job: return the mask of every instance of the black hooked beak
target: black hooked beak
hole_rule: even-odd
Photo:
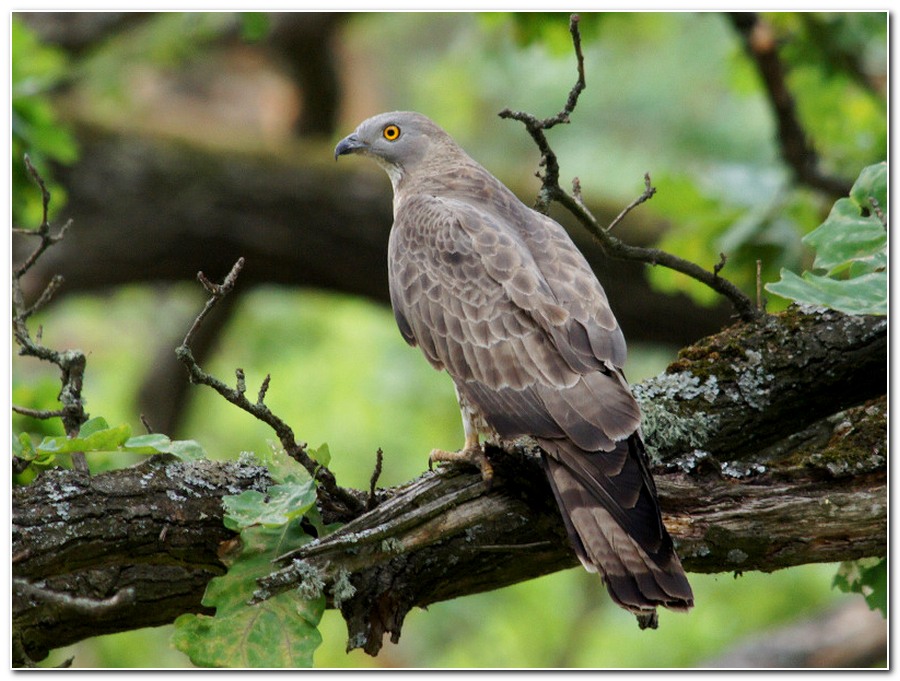
[[[335,148],[334,152],[335,160],[337,160],[339,156],[358,152],[369,147],[367,144],[359,139],[355,132],[340,141]]]

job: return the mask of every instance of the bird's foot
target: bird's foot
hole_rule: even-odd
[[[482,475],[482,479],[490,485],[492,482],[494,473],[493,468],[484,451],[482,445],[477,443],[467,446],[459,451],[453,452],[437,449],[432,450],[429,456],[429,469],[431,471],[434,463],[460,463],[478,467]]]

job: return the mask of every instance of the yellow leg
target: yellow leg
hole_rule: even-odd
[[[453,452],[437,449],[432,450],[429,456],[429,471],[434,463],[463,463],[479,467],[484,481],[490,483],[493,477],[493,469],[482,447],[479,443],[477,434],[471,434],[467,433],[465,445],[461,451]]]

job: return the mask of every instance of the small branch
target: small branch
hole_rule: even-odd
[[[376,452],[376,464],[370,479],[369,496],[366,505],[366,510],[369,511],[373,509],[377,503],[376,486],[382,471],[383,457],[383,450],[379,447]]]
[[[140,413],[140,420],[145,429],[148,434],[154,433],[154,429],[153,429],[145,415],[146,414]]]
[[[720,258],[719,262],[714,265],[713,272],[715,276],[718,276],[722,269],[726,266],[727,262],[727,258],[726,253],[720,252]]]
[[[32,338],[26,321],[42,307],[47,304],[62,284],[62,277],[54,276],[33,305],[26,307],[21,282],[22,277],[29,271],[48,248],[63,239],[72,221],[67,222],[56,235],[52,235],[48,217],[48,212],[51,196],[43,179],[26,155],[23,160],[30,175],[40,189],[42,197],[42,220],[38,229],[30,233],[40,238],[39,244],[25,261],[13,269],[11,284],[12,302],[12,327],[20,355],[33,357],[56,365],[60,369],[62,386],[58,399],[63,405],[61,410],[27,410],[15,408],[17,412],[37,418],[61,418],[67,435],[73,438],[88,418],[81,395],[86,361],[85,355],[79,350],[56,351],[41,344],[42,333],[39,329],[36,339]],[[72,453],[73,466],[80,472],[89,472],[83,452]]]
[[[644,192],[621,211],[617,217],[612,221],[605,231],[610,232],[615,226],[619,224],[630,211],[639,205],[645,202],[654,196],[657,190],[652,186],[649,172],[644,174],[645,188]],[[583,201],[578,202],[584,207]]]
[[[510,118],[522,122],[541,152],[542,184],[535,208],[546,214],[552,201],[560,203],[594,236],[606,256],[626,260],[635,260],[654,265],[661,265],[687,275],[705,284],[731,301],[742,320],[751,321],[761,316],[751,300],[732,283],[718,276],[718,271],[708,271],[695,264],[658,249],[637,247],[625,244],[612,236],[609,231],[635,207],[649,199],[656,192],[650,183],[649,174],[645,174],[645,192],[623,210],[608,228],[603,229],[581,200],[565,192],[559,185],[559,168],[558,161],[543,132],[560,123],[568,123],[580,93],[585,87],[583,60],[580,44],[577,15],[572,15],[570,27],[578,65],[578,80],[571,90],[565,108],[553,118],[539,119],[530,114],[505,109],[498,114],[502,118]]]
[[[15,405],[11,405],[12,411],[21,415],[36,419],[44,420],[48,419],[61,417],[65,414],[65,410],[39,410]]]
[[[580,16],[574,13],[570,18],[569,28],[576,53],[578,77],[575,84],[569,93],[566,104],[562,110],[554,116],[540,120],[529,113],[505,109],[498,114],[501,118],[517,120],[522,122],[540,150],[542,157],[540,165],[544,168],[544,173],[538,175],[542,180],[542,189],[536,201],[535,209],[546,214],[550,204],[555,198],[549,188],[559,186],[559,168],[558,161],[543,132],[559,124],[570,122],[570,116],[577,104],[578,98],[586,86],[579,26]]]
[[[244,266],[244,258],[240,257],[235,263],[221,285],[211,283],[202,272],[198,272],[197,279],[211,295],[203,309],[193,322],[182,343],[182,347],[189,347],[201,323],[222,298],[226,296],[233,288],[237,278]]]
[[[61,610],[91,618],[100,617],[120,608],[133,605],[134,601],[134,590],[128,588],[119,591],[110,598],[98,599],[74,596],[67,593],[53,590],[39,586],[21,578],[13,578],[13,591],[22,596],[26,596],[34,601],[39,602],[56,610]]]
[[[765,311],[766,304],[767,302],[762,293],[762,260],[758,259],[756,261],[756,299],[757,309],[761,311]]]
[[[303,466],[319,482],[319,499],[340,517],[354,516],[364,510],[364,503],[348,490],[339,486],[332,472],[312,459],[306,451],[306,443],[298,443],[290,426],[272,412],[264,402],[270,379],[269,375],[264,380],[254,404],[246,398],[246,386],[243,370],[236,369],[236,387],[233,389],[200,368],[193,356],[190,344],[201,324],[218,302],[231,292],[244,265],[244,258],[239,258],[221,284],[212,283],[201,271],[196,277],[211,295],[186,334],[182,343],[175,351],[176,357],[185,365],[192,383],[208,386],[229,402],[268,425],[274,430],[286,453]]]
[[[599,245],[606,256],[626,260],[633,260],[654,265],[661,265],[689,276],[703,283],[724,296],[731,302],[741,319],[745,321],[753,321],[760,316],[752,301],[730,281],[718,276],[718,270],[708,271],[691,262],[659,249],[628,245],[609,234],[597,221],[593,214],[557,186],[550,190],[555,200],[565,207],[584,226],[595,236]]]

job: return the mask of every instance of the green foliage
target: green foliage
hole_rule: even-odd
[[[813,141],[827,172],[850,177],[858,168],[884,156],[887,145],[887,125],[884,68],[887,58],[887,12],[772,12],[764,15],[774,28],[776,40],[783,46],[779,53],[789,67],[787,75],[788,85],[796,100],[799,118]]]
[[[479,17],[486,27],[490,29],[509,23],[512,25],[516,42],[522,47],[537,44],[557,55],[572,50],[571,36],[569,29],[571,12],[527,12],[505,13],[480,13]],[[606,13],[589,12],[579,14],[579,31],[583,40],[588,41],[596,37],[599,31]]]
[[[308,455],[315,461],[322,466],[328,466],[331,460],[331,454],[327,443],[323,443],[319,448],[307,448]]]
[[[267,14],[263,12],[244,12],[239,14],[240,27],[242,39],[247,42],[256,42],[262,40],[269,32],[271,27],[269,18]]]
[[[847,593],[859,593],[863,595],[871,610],[879,609],[885,618],[887,613],[888,582],[887,558],[870,558],[854,561],[848,561],[841,563],[833,580],[833,586]]]
[[[202,604],[216,609],[215,616],[184,614],[176,620],[172,643],[199,666],[232,667],[310,667],[313,663],[313,653],[323,640],[317,628],[325,608],[325,598],[319,588],[302,595],[296,590],[277,595],[252,605],[248,603],[257,590],[256,580],[273,572],[273,559],[311,540],[299,526],[305,514],[323,531],[315,510],[316,490],[314,482],[304,469],[290,461],[283,452],[273,448],[263,461],[276,483],[268,488],[265,494],[251,490],[223,499],[226,527],[240,532],[241,549],[236,557],[227,558],[228,573],[209,582]]]
[[[30,435],[24,431],[13,437],[13,455],[38,466],[46,467],[55,464],[58,455],[82,452],[86,454],[107,453],[113,452],[146,455],[169,453],[184,461],[191,461],[207,457],[203,448],[193,440],[174,441],[162,434],[151,434],[131,437],[131,427],[127,424],[111,427],[103,417],[97,417],[89,420],[82,425],[77,436],[73,437],[59,436],[46,436],[35,446]]]
[[[180,650],[188,654],[194,664],[206,667],[265,667],[276,668],[312,666],[314,652],[322,640],[317,628],[325,607],[325,596],[305,601],[295,592],[286,592],[254,605],[247,604],[256,589],[256,579],[271,573],[273,537],[283,538],[284,534],[274,533],[262,526],[247,527],[241,532],[242,550],[225,575],[211,580],[203,599],[203,605],[216,608],[215,616],[185,614],[176,619],[172,643]],[[295,528],[291,534],[299,535],[296,521],[288,524]]]
[[[63,52],[55,48],[42,44],[34,33],[13,15],[11,23],[11,106],[12,160],[12,216],[14,225],[33,226],[40,224],[42,213],[41,197],[38,193],[28,190],[32,181],[23,165],[23,158],[26,153],[43,177],[54,197],[52,208],[55,214],[63,207],[65,194],[60,186],[52,181],[49,171],[49,162],[68,164],[77,159],[77,148],[74,138],[67,128],[59,123],[50,98],[51,93],[68,75],[69,65]]]
[[[851,190],[850,197],[837,200],[824,224],[803,238],[803,243],[817,251],[812,270],[820,270],[822,274],[806,271],[801,277],[783,268],[780,281],[765,285],[768,291],[801,303],[828,307],[852,314],[887,314],[887,226],[888,210],[887,185],[887,164],[881,163],[864,168]]]

